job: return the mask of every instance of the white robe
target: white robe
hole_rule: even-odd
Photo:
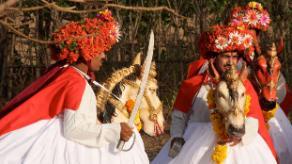
[[[209,118],[209,110],[206,102],[208,90],[208,86],[202,86],[193,105],[192,110],[188,118],[189,120],[185,131],[184,132],[183,136],[186,141],[182,149],[178,155],[174,159],[168,157],[168,153],[170,145],[170,141],[167,142],[156,157],[152,162],[152,164],[163,164],[167,163],[176,164],[209,164],[214,163],[211,158],[215,144],[216,139]],[[245,143],[242,142],[234,146],[228,146],[228,150],[227,157],[224,163],[227,164],[276,164],[276,161],[270,149],[262,137],[258,133],[254,133],[256,125],[253,125],[255,121],[250,121],[253,123],[250,125],[246,125],[246,133],[243,137],[243,140],[249,141]],[[176,137],[181,135],[173,132],[172,137]],[[250,120],[255,120],[257,119],[250,118]],[[178,133],[181,131],[178,129]]]
[[[292,162],[292,127],[290,122],[286,116],[281,108],[279,106],[279,108],[276,112],[275,116],[268,121],[269,127],[269,132],[273,141],[277,154],[279,158],[280,164],[291,164]]]
[[[30,164],[34,163],[39,164],[145,164],[149,163],[147,155],[145,151],[143,142],[139,133],[135,130],[135,140],[132,138],[126,143],[125,148],[129,148],[132,143],[134,142],[133,148],[129,151],[125,152],[120,152],[115,148],[120,137],[120,123],[104,124],[100,124],[97,120],[96,101],[94,92],[87,82],[80,105],[77,110],[65,109],[64,112],[48,120],[41,120],[29,125],[0,136],[0,164]]]

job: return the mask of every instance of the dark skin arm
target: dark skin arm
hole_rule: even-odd
[[[127,123],[123,122],[119,124],[121,125],[120,139],[123,141],[128,141],[132,135],[133,134],[133,130]]]

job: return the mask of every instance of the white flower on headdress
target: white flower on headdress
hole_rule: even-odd
[[[217,49],[222,50],[228,46],[228,39],[222,36],[219,36],[215,41],[215,45]]]
[[[252,45],[253,41],[253,37],[251,35],[247,34],[244,35],[242,40],[244,40],[242,42],[244,47],[247,48],[248,48]]]
[[[238,45],[242,44],[242,39],[243,39],[241,35],[240,36],[239,32],[235,31],[236,32],[231,32],[229,35],[229,39],[228,44]]]
[[[114,29],[110,31],[110,34],[111,38],[115,39],[117,43],[119,41],[121,37],[120,28],[118,24],[113,28]]]
[[[262,26],[266,26],[270,24],[271,20],[268,14],[267,13],[263,13],[259,21]]]
[[[247,24],[250,25],[256,26],[259,21],[260,17],[261,19],[261,14],[255,10],[248,10],[243,18],[243,22],[249,23]]]

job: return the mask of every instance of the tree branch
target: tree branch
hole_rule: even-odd
[[[17,0],[9,0],[5,2],[0,5],[0,13],[1,13],[7,8],[14,5],[19,1]]]
[[[52,44],[56,42],[50,41],[41,40],[33,38],[32,38],[29,36],[16,29],[8,23],[2,20],[0,20],[0,24],[1,24],[9,29],[16,34],[27,39],[37,43],[44,44]]]
[[[7,9],[15,11],[21,11],[25,12],[32,11],[40,10],[44,8],[48,8],[63,12],[71,13],[76,14],[80,14],[93,12],[97,12],[103,10],[107,8],[113,8],[127,10],[137,12],[164,12],[162,11],[168,12],[176,16],[184,19],[188,18],[179,14],[174,10],[165,6],[154,7],[150,7],[132,6],[128,6],[117,4],[104,4],[102,8],[98,9],[79,10],[75,10],[75,7],[64,7],[58,6],[55,2],[49,3],[48,1],[44,0],[41,1],[44,3],[45,3],[45,5],[26,8],[13,8],[11,7]]]

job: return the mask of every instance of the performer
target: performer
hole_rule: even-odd
[[[148,157],[145,152],[143,142],[138,132],[129,127],[127,123],[110,123],[104,124],[97,119],[96,98],[94,93],[90,85],[92,80],[88,74],[92,75],[93,71],[98,71],[101,66],[105,56],[104,52],[108,51],[119,40],[119,27],[117,22],[112,16],[110,11],[106,10],[101,12],[94,18],[88,18],[79,22],[69,22],[53,34],[53,39],[56,43],[52,58],[56,60],[57,64],[11,101],[3,110],[1,114],[0,127],[0,161],[4,164],[35,163],[78,164],[82,163],[91,164],[101,164],[118,163],[125,164],[134,163],[138,164],[149,163]],[[120,139],[126,141],[131,140],[134,144],[132,149],[126,152],[120,152],[116,150],[116,145]],[[130,138],[134,131],[136,139]],[[131,143],[127,143],[125,147],[131,146]]]
[[[209,60],[209,65],[206,66],[207,71],[201,71],[196,75],[186,80],[182,83],[174,105],[174,110],[172,114],[171,133],[171,138],[156,157],[152,163],[154,164],[167,163],[224,163],[276,163],[276,154],[270,137],[266,128],[262,113],[258,102],[258,98],[249,80],[242,81],[246,89],[246,93],[250,98],[245,101],[247,112],[245,122],[245,134],[241,137],[229,138],[223,142],[214,135],[223,130],[217,127],[210,113],[212,107],[209,105],[210,99],[209,95],[214,85],[216,86],[218,79],[230,69],[232,65],[236,65],[244,50],[248,48],[252,45],[253,38],[247,30],[240,30],[233,27],[229,27],[215,26],[209,31],[202,34],[200,41],[200,53],[204,59]],[[180,151],[179,145],[183,145]],[[218,129],[215,131],[212,129]]]
[[[261,108],[263,112],[265,120],[268,125],[270,134],[273,140],[279,159],[280,163],[287,164],[292,162],[292,142],[291,138],[292,134],[292,127],[289,120],[283,111],[282,108],[288,113],[289,106],[291,106],[291,101],[289,101],[290,95],[289,89],[284,86],[286,85],[280,84],[284,90],[277,90],[278,82],[283,79],[283,75],[281,75],[280,70],[281,63],[278,59],[278,56],[281,52],[283,48],[283,39],[277,45],[273,36],[266,37],[261,43],[259,37],[259,32],[272,31],[271,26],[269,30],[269,27],[271,20],[268,11],[264,9],[260,3],[256,2],[250,2],[244,7],[237,7],[232,10],[229,23],[236,26],[239,22],[243,22],[244,26],[255,32],[256,36],[255,39],[257,40],[255,45],[256,61],[251,58],[249,59],[251,67],[252,76],[250,78],[255,88],[261,88],[257,90]],[[277,97],[277,93],[281,94],[286,91],[285,99],[281,102]],[[252,56],[251,54],[246,56]],[[279,106],[278,103],[282,103]]]

